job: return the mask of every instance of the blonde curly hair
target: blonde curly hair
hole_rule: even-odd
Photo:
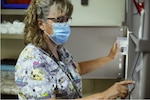
[[[64,13],[69,16],[71,16],[73,11],[73,6],[70,1],[71,0],[31,0],[30,4],[27,10],[25,19],[24,20],[25,25],[24,34],[24,41],[25,45],[30,44],[28,43],[32,43],[32,44],[41,48],[45,50],[47,49],[47,46],[45,41],[43,35],[44,32],[39,28],[38,23],[38,19],[42,19],[42,21],[46,21],[46,19],[50,12],[50,8],[55,4],[56,7],[58,12],[63,13]]]

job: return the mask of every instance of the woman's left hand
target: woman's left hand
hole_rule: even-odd
[[[119,51],[119,47],[117,46],[117,42],[115,42],[112,47],[108,56],[109,57],[113,59],[116,57]]]

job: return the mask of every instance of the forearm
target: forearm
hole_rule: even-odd
[[[74,100],[94,100],[97,99],[95,100],[100,99],[107,99],[109,98],[105,96],[104,93],[97,93],[89,96],[76,99]],[[50,100],[58,100],[54,98],[52,99],[47,99]]]
[[[95,100],[100,99],[104,99],[104,97],[102,93],[98,93],[85,97],[78,99],[74,99],[77,100],[94,100],[97,99]]]
[[[89,95],[89,96],[77,99],[74,100],[105,100],[112,99],[110,95],[108,93],[108,96],[106,92],[105,94],[105,90],[104,92],[98,93],[91,95]]]
[[[92,60],[81,62],[79,62],[79,66],[78,67],[79,73],[82,75],[90,72],[97,69],[98,68],[102,67],[104,65],[112,60],[113,58],[109,56],[107,56],[105,57],[99,58]]]

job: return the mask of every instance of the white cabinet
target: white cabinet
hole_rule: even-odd
[[[124,34],[121,27],[95,27],[91,26],[89,27],[72,27],[72,32],[68,42],[65,45],[65,46],[70,52],[76,61],[79,62],[85,61],[98,58],[101,57],[107,56],[108,55],[113,44],[116,40],[118,36],[123,36]],[[124,60],[124,56],[120,55],[118,55],[115,59],[105,65],[100,68],[99,68],[92,72],[82,76],[84,78],[106,79],[110,79],[123,78],[124,76],[124,66],[125,68]]]
[[[88,0],[89,2],[87,6],[85,6],[81,5],[81,0],[72,0],[72,2],[74,6],[74,11],[72,17],[73,17],[72,22],[72,26],[122,26],[122,22],[124,22],[125,10],[125,0]]]

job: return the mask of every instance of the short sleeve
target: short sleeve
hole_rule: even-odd
[[[36,99],[42,98],[40,99],[49,98],[55,98],[54,90],[56,86],[56,78],[51,75],[49,75],[49,71],[46,70],[47,66],[45,65],[43,57],[41,53],[35,48],[29,46],[24,49],[20,55],[16,64],[15,77],[15,81],[18,88],[19,94],[19,98],[30,99]]]
[[[78,96],[75,89],[74,90],[75,87],[72,82],[73,79],[74,83],[75,85],[76,83],[76,87],[79,91],[81,95],[82,93],[82,80],[80,76],[76,71],[76,64],[74,64],[72,58],[69,53],[70,52],[62,52],[61,56],[62,58],[64,57],[63,61],[60,61],[62,65],[62,66],[58,65],[48,54],[39,48],[32,45],[29,45],[25,47],[25,48],[21,53],[18,59],[16,64],[15,77],[16,84],[18,88],[19,94],[19,99],[39,99],[58,98],[64,98],[64,99],[68,98],[72,99],[73,98],[77,98]],[[62,69],[68,69],[72,73],[72,77],[70,73],[70,75],[72,78],[71,80],[67,73],[64,72],[67,71]]]

